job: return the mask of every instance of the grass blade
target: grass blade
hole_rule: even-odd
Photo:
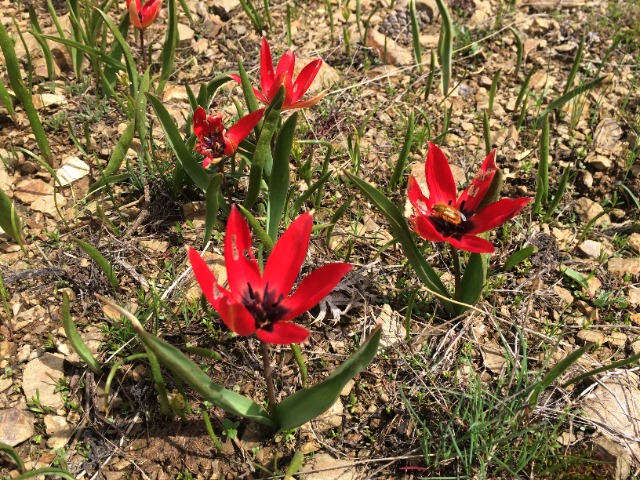
[[[440,63],[442,72],[442,89],[443,95],[447,95],[449,91],[449,87],[452,74],[452,61],[453,45],[454,31],[453,22],[445,0],[435,0],[442,19],[441,32],[441,40],[439,44]]]
[[[415,116],[413,111],[411,111],[408,121],[403,146],[391,177],[389,186],[390,190],[394,191],[398,185],[405,169],[407,160],[412,146],[415,123]]]
[[[63,295],[62,318],[63,328],[73,348],[80,357],[96,375],[100,375],[103,373],[100,365],[90,351],[80,335],[70,312],[69,299],[65,292]]]
[[[22,230],[20,218],[18,216],[15,207],[10,199],[4,191],[5,190],[0,189],[0,227],[4,232],[21,245],[23,241],[22,236]]]
[[[110,282],[114,289],[118,289],[119,285],[119,282],[113,270],[112,266],[100,252],[93,246],[86,242],[77,238],[73,238],[72,240],[94,261]]]

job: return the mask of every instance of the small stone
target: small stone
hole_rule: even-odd
[[[629,303],[633,305],[640,305],[640,287],[630,287],[627,295]]]
[[[9,358],[14,357],[17,352],[17,344],[13,342],[6,341],[2,341],[0,344],[0,359]]]
[[[42,356],[31,361],[26,365],[23,372],[22,387],[28,402],[37,397],[42,406],[58,409],[64,407],[64,401],[60,393],[55,391],[59,381],[64,375],[63,357],[55,354],[45,353]]]
[[[631,343],[630,347],[634,355],[640,353],[640,340],[638,340],[636,341]]]
[[[182,47],[186,47],[190,45],[193,39],[195,34],[194,30],[187,25],[186,24],[178,23],[177,28],[178,26],[179,45]]]
[[[601,251],[602,247],[602,243],[592,240],[586,240],[578,246],[578,250],[587,257],[592,258],[599,258]]]
[[[62,165],[56,172],[60,186],[66,186],[88,175],[90,168],[86,163],[76,156],[72,156],[62,160]]]
[[[68,424],[67,420],[64,417],[55,415],[45,415],[44,419],[45,429],[50,438],[47,440],[47,444],[50,448],[57,449],[63,447],[67,442],[70,437],[73,430],[72,426]]]
[[[336,459],[327,453],[321,453],[313,457],[313,461],[303,469],[304,478],[308,480],[355,480],[357,477],[357,471],[351,461],[342,459]]]
[[[585,160],[585,163],[589,164],[594,168],[599,171],[607,171],[612,168],[613,162],[609,158],[602,155],[597,154],[593,153],[588,156]]]
[[[56,105],[63,105],[67,103],[65,96],[54,94],[44,93],[40,94],[33,95],[33,104],[36,109],[40,109],[51,106]]]
[[[605,334],[599,331],[591,330],[580,330],[576,336],[576,340],[580,345],[588,344],[592,344],[601,345],[605,342],[606,338]]]
[[[620,142],[619,142],[624,132],[616,120],[610,117],[604,117],[595,129],[594,138],[596,147],[602,149],[612,151],[619,147]]]
[[[638,253],[640,253],[640,233],[632,233],[627,239],[627,244],[629,248]]]
[[[604,224],[609,224],[612,222],[607,214],[601,214],[605,211],[601,205],[586,197],[582,197],[577,199],[574,205],[574,208],[579,217],[582,222],[587,223],[598,217],[594,224],[597,226]]]
[[[607,266],[609,272],[613,275],[619,276],[632,275],[640,275],[640,257],[626,258],[615,257],[609,259]]]
[[[38,179],[24,179],[17,184],[13,194],[21,201],[30,204],[43,197],[52,195],[54,191],[53,186],[48,183]]]
[[[621,332],[611,332],[607,337],[606,341],[609,345],[613,347],[624,348],[626,344],[627,340],[627,335]]]
[[[349,396],[352,390],[355,385],[355,380],[351,379],[345,385],[341,391],[340,396],[344,397]]]
[[[29,412],[19,407],[13,407],[8,409],[0,410],[0,442],[5,443],[13,447],[27,440],[35,434],[35,427],[34,429],[35,420],[34,416]]]
[[[569,305],[573,303],[574,299],[574,298],[570,291],[558,285],[553,286],[554,292],[555,292],[564,304]]]
[[[386,63],[391,65],[402,66],[410,65],[414,63],[413,55],[409,50],[402,47],[391,38],[388,37],[374,29],[370,29],[366,41],[366,46],[373,49],[376,54],[380,58]]]

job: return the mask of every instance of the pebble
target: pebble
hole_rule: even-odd
[[[587,257],[592,258],[598,258],[600,255],[602,247],[602,243],[592,240],[586,240],[578,246],[578,250]]]
[[[605,334],[599,331],[593,330],[580,330],[576,337],[577,342],[582,345],[587,344],[592,344],[601,345],[605,342],[606,338]]]
[[[613,275],[621,277],[627,275],[640,275],[640,257],[626,258],[615,257],[609,259],[607,267],[609,272]]]

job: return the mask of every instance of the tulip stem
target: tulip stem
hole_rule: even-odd
[[[276,400],[274,388],[272,371],[271,364],[269,356],[269,345],[267,342],[261,341],[261,354],[263,358],[263,366],[265,378],[267,386],[268,402],[268,412],[273,415],[276,405]]]
[[[144,37],[144,29],[140,29],[140,49],[143,62],[143,72],[146,71],[147,65],[147,59],[145,54]]]
[[[460,291],[461,275],[460,260],[458,250],[451,244],[451,254],[453,262],[454,278],[454,299],[459,300]]]

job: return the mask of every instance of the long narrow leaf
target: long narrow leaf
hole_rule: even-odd
[[[289,189],[290,179],[290,175],[289,162],[292,145],[297,122],[297,113],[294,113],[283,125],[278,135],[275,146],[275,153],[272,174],[270,179],[268,197],[267,220],[267,232],[271,239],[275,241],[283,214]]]
[[[0,189],[0,228],[8,235],[20,244],[22,244],[22,232],[21,223],[14,206],[10,199],[2,189]]]
[[[136,121],[134,117],[129,123],[125,129],[112,152],[108,163],[102,172],[102,178],[90,186],[89,192],[92,192],[103,186],[113,182],[106,181],[106,179],[111,178],[119,169],[126,155],[126,153],[133,139],[135,134]]]
[[[96,375],[100,375],[102,370],[100,365],[90,351],[80,335],[70,312],[69,299],[65,292],[63,295],[62,316],[62,321],[63,327],[69,341],[76,352],[79,356]]]
[[[217,220],[217,216],[219,208],[219,200],[221,191],[220,189],[223,178],[222,173],[217,173],[212,176],[206,190],[205,201],[206,210],[205,215],[205,226],[203,243],[206,244],[209,240]]]
[[[163,46],[162,64],[160,76],[156,90],[156,94],[161,95],[168,80],[173,71],[175,52],[178,40],[177,21],[177,17],[176,0],[169,0],[168,5],[168,24],[166,31],[165,40]]]
[[[460,293],[456,292],[459,296],[458,300],[464,304],[475,305],[479,300],[486,281],[487,267],[487,256],[483,254],[473,253],[470,254],[460,286]]]
[[[345,385],[360,372],[365,369],[374,358],[378,348],[382,328],[378,326],[356,352],[343,363],[325,380],[309,388],[305,388],[286,398],[276,406],[274,414],[280,431],[288,430],[300,426],[315,418],[330,408],[338,398]]]
[[[418,249],[413,240],[411,233],[405,220],[398,208],[386,197],[378,190],[366,182],[347,172],[347,176],[369,200],[373,202],[378,209],[385,217],[390,224],[395,237],[397,237],[409,262],[422,282],[424,283],[443,298],[439,298],[443,306],[448,313],[452,313],[456,312],[458,307],[446,300],[452,298],[437,274],[426,261]]]
[[[413,109],[409,115],[403,146],[401,150],[390,181],[390,190],[395,191],[402,177],[413,142],[413,138],[415,123],[415,115]],[[412,0],[413,4],[416,0]]]
[[[17,119],[13,105],[13,102],[10,94],[4,82],[0,82],[0,102],[7,110],[14,123],[16,123]]]
[[[84,241],[77,238],[73,238],[73,241],[80,246],[91,259],[95,262],[105,275],[115,290],[119,287],[119,282],[113,270],[112,266],[100,252],[95,247]]]
[[[536,127],[539,128],[541,127],[545,117],[552,111],[560,107],[575,97],[598,86],[607,76],[602,76],[589,82],[583,84],[570,91],[554,101],[539,115],[536,121]]]
[[[158,98],[150,94],[147,94],[149,101],[153,108],[165,134],[165,139],[167,143],[173,151],[181,165],[193,181],[201,190],[206,191],[209,183],[209,177],[200,163],[196,161],[192,152],[188,149],[171,116]]]
[[[440,39],[441,38],[439,53],[440,53],[440,61],[442,73],[442,90],[444,95],[447,96],[449,92],[449,88],[452,72],[452,59],[453,47],[454,29],[452,19],[446,3],[444,0],[435,0],[442,19]]]

